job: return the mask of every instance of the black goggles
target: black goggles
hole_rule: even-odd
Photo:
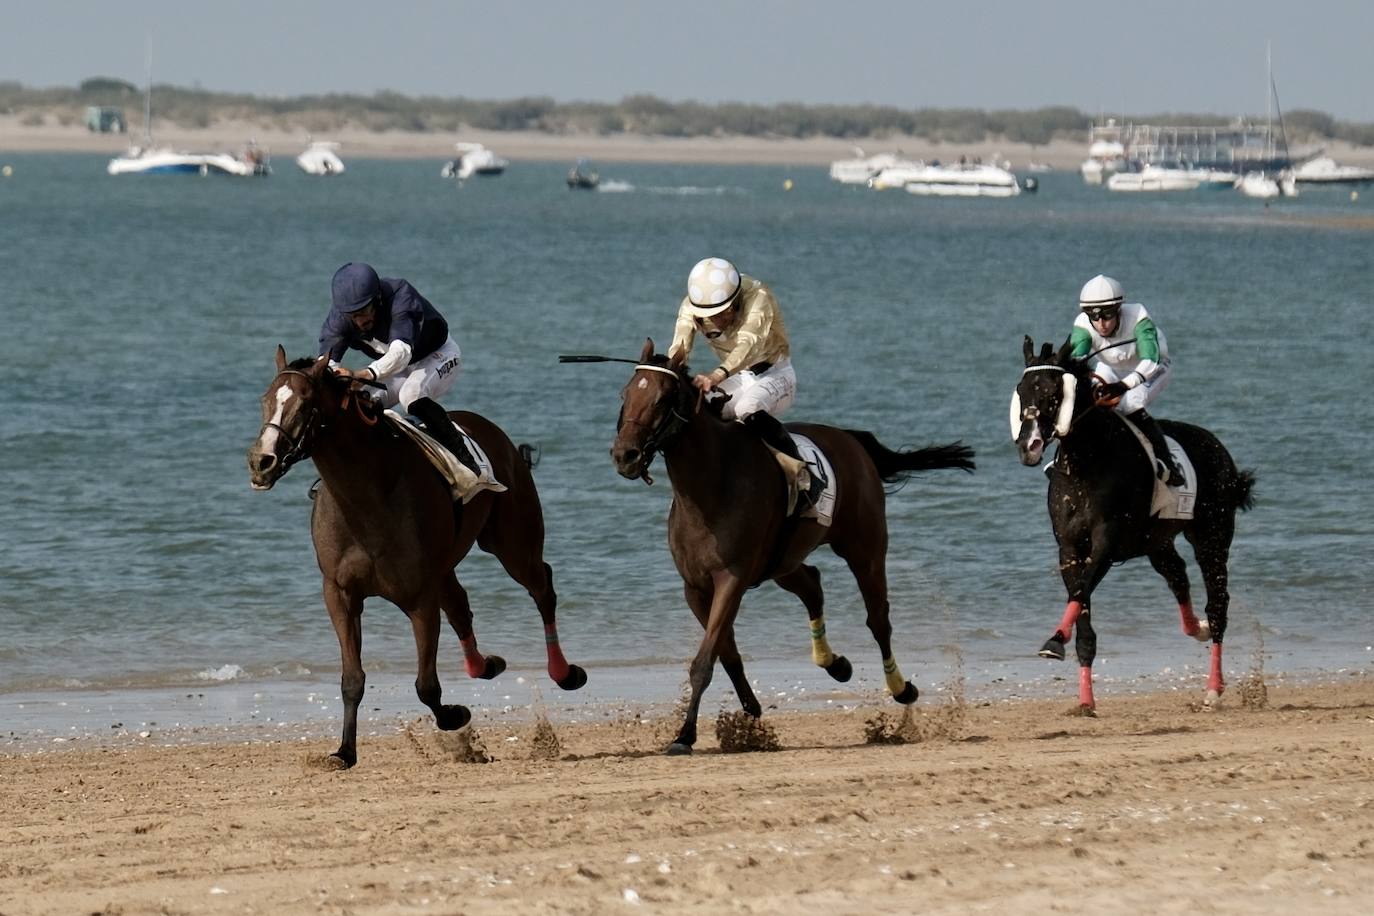
[[[1120,305],[1108,305],[1110,306],[1086,307],[1082,311],[1093,321],[1110,320],[1116,318],[1120,312]]]

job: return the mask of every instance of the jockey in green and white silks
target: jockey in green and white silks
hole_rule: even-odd
[[[1149,440],[1160,466],[1159,476],[1171,486],[1181,485],[1185,480],[1175,466],[1159,426],[1145,409],[1168,385],[1172,371],[1165,335],[1156,325],[1143,304],[1124,302],[1124,289],[1116,279],[1099,274],[1084,284],[1079,298],[1080,313],[1075,320],[1070,337],[1073,359],[1090,359],[1090,369],[1105,382],[1102,390],[1108,395],[1119,399],[1115,408],[1133,422]]]

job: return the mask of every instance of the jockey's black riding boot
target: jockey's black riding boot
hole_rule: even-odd
[[[764,442],[780,452],[798,461],[805,463],[794,441],[777,418],[761,410],[748,415],[744,421],[745,425],[756,432]],[[810,469],[808,465],[808,476],[810,480],[810,488],[800,495],[813,507],[819,499],[826,482]]]
[[[430,398],[425,397],[414,400],[408,407],[408,412],[421,420],[425,425],[427,433],[447,449],[465,466],[480,476],[480,472],[476,460],[469,451],[462,435],[453,424],[443,407]]]
[[[1162,431],[1155,419],[1146,412],[1145,408],[1127,416],[1148,439],[1155,453],[1157,460],[1162,463],[1166,472],[1165,482],[1170,486],[1176,487],[1182,485],[1186,482],[1184,477],[1175,464]]]

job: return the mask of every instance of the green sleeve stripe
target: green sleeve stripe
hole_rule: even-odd
[[[1159,350],[1156,330],[1150,318],[1144,318],[1137,323],[1134,330],[1139,358],[1159,362]]]
[[[1071,357],[1075,359],[1081,359],[1087,356],[1090,351],[1092,339],[1090,334],[1086,329],[1076,326],[1072,329],[1070,340],[1072,346]]]

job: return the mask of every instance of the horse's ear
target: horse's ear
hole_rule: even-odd
[[[1073,347],[1071,338],[1064,341],[1055,357],[1055,364],[1061,366],[1066,366],[1069,362]],[[1046,346],[1047,350],[1050,345],[1047,342]]]
[[[675,372],[682,370],[686,362],[686,353],[680,350],[668,358],[667,367]]]
[[[276,348],[275,357],[275,361],[278,372],[284,370],[287,364],[287,357],[283,347],[280,343]]]
[[[651,338],[647,338],[640,355],[639,360],[641,364],[647,364],[654,353],[654,345]]]
[[[318,357],[312,368],[312,372],[318,374],[326,367],[329,359],[329,354],[325,353]]]
[[[1049,342],[1045,342],[1042,347],[1039,359],[1043,362],[1046,362],[1050,361],[1053,354],[1052,344]]]
[[[1034,345],[1031,337],[1027,334],[1024,338],[1023,349],[1023,353],[1026,367],[1032,363],[1034,355]]]

